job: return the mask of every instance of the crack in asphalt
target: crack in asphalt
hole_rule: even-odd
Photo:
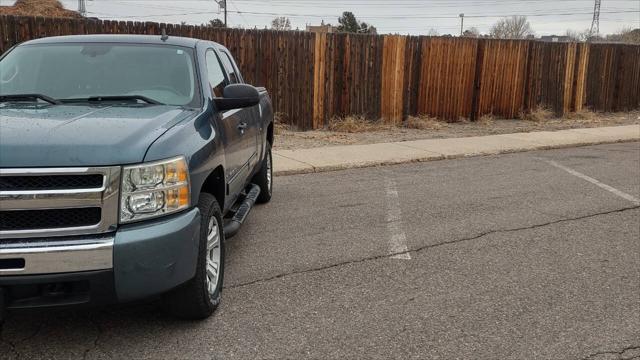
[[[99,343],[99,341],[103,333],[103,330],[99,322],[92,316],[91,316],[87,319],[93,324],[97,331],[97,333],[93,341],[93,346],[86,349],[85,350],[83,356],[83,360],[87,360],[89,353],[93,350],[97,350],[100,348]],[[107,355],[107,357],[112,358],[110,354],[103,352],[103,353]]]
[[[618,359],[625,360],[630,360],[638,358],[638,356],[636,355],[632,357],[628,357],[624,356],[624,353],[628,351],[636,350],[640,350],[640,346],[633,345],[622,349],[623,350],[617,351],[603,351],[594,353],[587,356],[582,359],[583,360],[588,360],[593,359],[598,356],[601,355],[617,355]]]
[[[10,350],[14,355],[16,359],[20,359],[20,355],[16,348],[15,343],[11,341],[7,340],[4,339],[2,335],[3,333],[3,329],[4,323],[0,323],[0,344],[2,343],[7,344]]]
[[[17,348],[17,344],[30,340],[38,335],[45,326],[45,322],[43,320],[39,325],[33,333],[21,339],[14,341],[4,339],[3,334],[3,328],[5,323],[0,323],[0,343],[4,343],[8,345],[11,351],[14,355],[16,359],[21,359],[22,355]]]
[[[471,237],[467,237],[428,245],[408,250],[409,253],[415,253],[443,246],[476,240],[486,236],[501,233],[515,232],[534,229],[548,226],[566,222],[578,221],[582,220],[610,214],[619,213],[631,210],[640,209],[640,206],[632,206],[618,209],[570,218],[564,218],[540,224],[537,224],[523,227],[507,229],[490,230]],[[276,280],[293,275],[303,274],[321,271],[338,267],[383,259],[408,252],[404,251],[400,253],[391,253],[363,258],[364,259],[351,260],[325,266],[280,274],[265,278],[250,281],[224,287],[224,289],[234,289],[271,281]]]

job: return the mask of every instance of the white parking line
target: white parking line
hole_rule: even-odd
[[[616,195],[633,203],[636,205],[640,205],[640,199],[612,187],[597,180],[579,172],[558,163],[552,160],[542,159],[551,165],[563,170],[573,175],[589,182]]]
[[[396,182],[392,179],[387,177],[385,181],[387,216],[387,228],[390,235],[389,252],[391,254],[396,254],[390,257],[393,259],[411,260],[410,254],[406,245],[407,241],[405,233],[403,229],[402,216],[397,189]]]

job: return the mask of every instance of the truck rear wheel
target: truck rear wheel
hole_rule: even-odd
[[[198,260],[195,277],[183,285],[173,290],[167,297],[169,309],[175,316],[186,319],[203,319],[209,317],[215,310],[220,303],[224,271],[224,235],[221,210],[214,196],[207,193],[201,193],[198,205],[201,215],[200,238]]]
[[[266,149],[266,154],[262,162],[261,168],[258,173],[254,176],[253,183],[259,186],[261,191],[257,199],[257,203],[266,203],[270,201],[272,196],[273,176],[273,171],[271,145],[267,142]]]

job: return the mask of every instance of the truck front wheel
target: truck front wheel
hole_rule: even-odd
[[[198,205],[201,215],[201,221],[198,259],[195,277],[183,285],[173,290],[168,296],[168,303],[170,311],[177,317],[188,319],[203,319],[209,317],[215,310],[220,302],[224,271],[224,236],[221,210],[214,196],[207,193],[201,193]]]

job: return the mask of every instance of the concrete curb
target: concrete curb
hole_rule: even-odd
[[[552,132],[547,131],[460,138],[418,140],[413,141],[357,145],[335,146],[307,149],[274,151],[274,175],[281,176],[322,172],[408,163],[491,155],[520,152],[633,141],[640,141],[640,125],[561,130]]]

